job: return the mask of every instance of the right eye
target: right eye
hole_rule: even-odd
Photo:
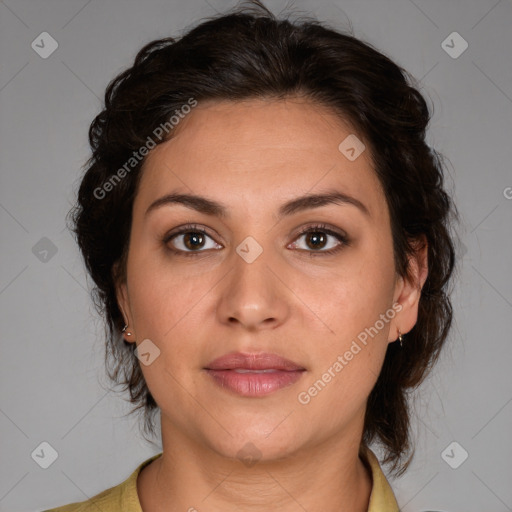
[[[179,231],[173,232],[165,236],[163,241],[167,246],[172,245],[169,248],[173,253],[186,256],[194,256],[205,251],[202,249],[212,249],[221,248],[222,246],[213,241],[212,237],[203,229],[195,225],[188,225],[182,227]],[[205,247],[205,242],[206,244],[209,238],[213,244]]]

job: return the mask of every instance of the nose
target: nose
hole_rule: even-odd
[[[225,325],[237,326],[246,330],[253,331],[264,329],[273,329],[284,323],[290,314],[289,298],[290,292],[278,275],[278,270],[264,251],[252,261],[236,252],[233,253],[231,270],[223,281],[218,301],[217,310],[218,320]]]

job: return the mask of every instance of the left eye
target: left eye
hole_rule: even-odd
[[[296,242],[292,243],[294,247],[302,250],[318,252],[332,252],[344,245],[348,242],[347,238],[340,234],[325,228],[319,227],[317,228],[311,228],[301,233],[298,239],[304,238],[305,240],[306,247],[301,247]],[[337,240],[332,240],[329,245],[329,238]]]

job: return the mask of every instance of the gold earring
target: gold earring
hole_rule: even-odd
[[[398,330],[398,338],[400,345],[401,348],[403,346],[402,341],[403,341],[403,337],[399,329]]]

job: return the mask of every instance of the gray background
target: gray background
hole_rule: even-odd
[[[103,367],[103,329],[88,296],[89,283],[73,239],[65,228],[65,215],[72,203],[81,167],[89,154],[86,129],[99,110],[106,83],[128,66],[144,42],[174,34],[198,20],[235,4],[219,0],[186,0],[116,1],[0,0],[0,157],[1,179],[0,208],[2,266],[0,276],[1,337],[0,378],[0,510],[11,512],[37,510],[87,498],[124,480],[142,460],[161,450],[146,443],[138,433],[135,417],[122,418],[129,406],[109,390]],[[435,371],[416,398],[413,425],[417,447],[416,459],[404,477],[392,481],[402,511],[498,512],[512,509],[512,443],[511,328],[512,286],[511,260],[512,178],[512,64],[512,6],[509,0],[436,1],[430,0],[339,0],[335,2],[311,0],[292,4],[343,30],[350,19],[356,35],[375,45],[421,80],[422,90],[436,106],[428,138],[448,159],[447,187],[454,195],[462,216],[461,234],[463,259],[454,294],[455,323],[447,349]],[[46,440],[59,454],[48,470],[40,467],[30,455]],[[44,60],[30,45],[45,30],[59,43],[56,51]],[[456,30],[470,45],[458,58],[451,58],[441,43]],[[276,0],[266,4],[278,14],[287,4]],[[456,470],[448,466],[462,461],[463,448],[469,456]],[[461,48],[460,41],[447,39],[454,52]],[[454,440],[461,446],[446,450]]]

